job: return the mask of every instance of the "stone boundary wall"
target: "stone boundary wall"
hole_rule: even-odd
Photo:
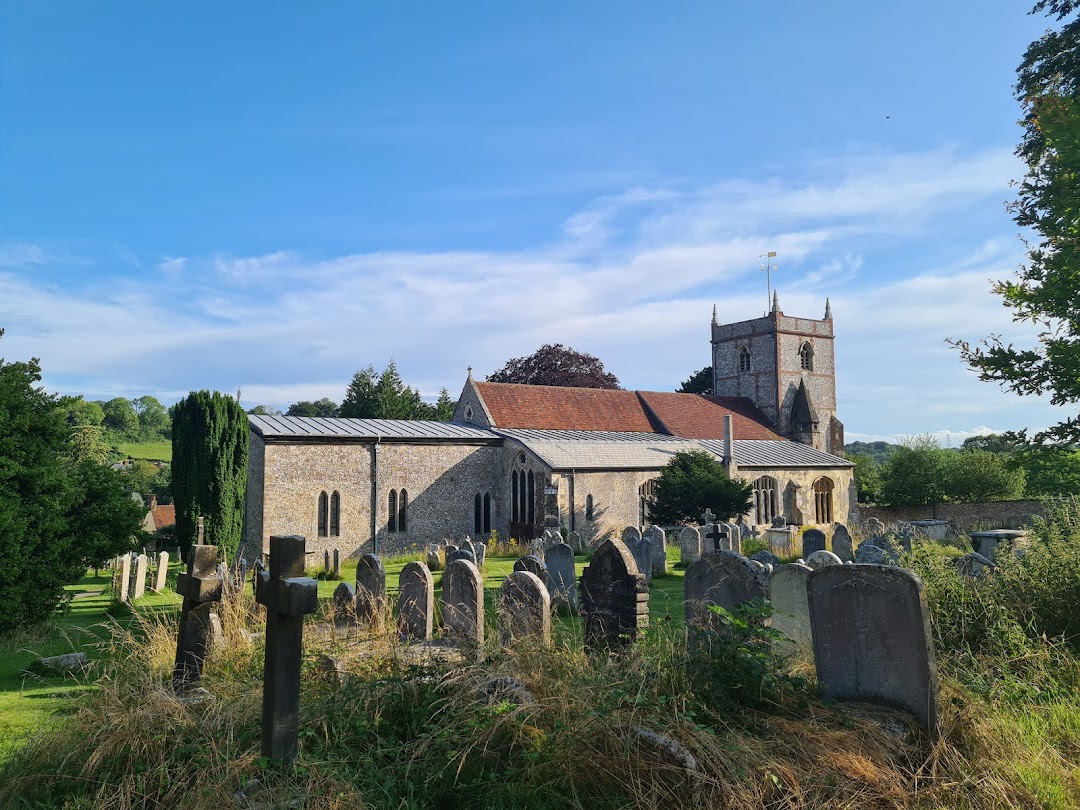
[[[864,521],[875,517],[887,524],[899,521],[934,519],[948,521],[960,532],[998,528],[1018,529],[1027,526],[1033,516],[1045,517],[1045,510],[1040,500],[1016,500],[969,503],[942,503],[924,506],[907,506],[885,507],[858,505],[855,510],[859,520]]]

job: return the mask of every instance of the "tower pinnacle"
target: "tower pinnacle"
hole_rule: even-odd
[[[718,318],[717,306],[715,303],[713,307],[712,320],[712,325],[719,325]]]
[[[773,294],[772,308],[770,312],[775,313],[780,312],[778,300],[778,292],[774,289]]]
[[[825,311],[824,320],[832,320],[832,315],[830,303],[827,296]]]

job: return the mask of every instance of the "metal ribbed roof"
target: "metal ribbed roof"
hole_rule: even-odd
[[[787,440],[737,440],[733,441],[733,452],[737,466],[756,467],[850,467],[854,466],[849,460],[823,452],[807,445]],[[723,442],[716,440],[701,440],[700,445],[717,455],[723,455]]]
[[[608,438],[600,439],[565,435],[579,433],[575,431],[557,431],[507,430],[500,432],[522,444],[553,469],[563,470],[628,469],[659,469],[665,466],[676,452],[702,449],[697,441],[652,434],[608,434],[613,437],[634,436],[630,439]],[[549,437],[539,434],[557,434]]]
[[[251,429],[266,439],[362,440],[403,441],[497,441],[501,438],[495,433],[479,427],[450,422],[410,420],[360,419],[248,415]]]

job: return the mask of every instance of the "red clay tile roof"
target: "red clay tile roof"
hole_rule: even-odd
[[[741,440],[778,440],[783,438],[774,432],[767,417],[746,397],[722,397],[660,392],[637,392],[670,433],[676,436],[693,439],[723,439],[723,418],[726,413],[731,413],[734,438]]]
[[[651,421],[636,393],[632,391],[480,382],[476,386],[493,419],[495,428],[537,429],[542,430],[585,430],[652,433],[661,431]]]
[[[542,430],[576,430],[647,433],[667,433],[688,439],[719,439],[723,437],[723,416],[732,413],[734,437],[739,439],[777,440],[782,438],[772,430],[768,418],[745,397],[711,397],[689,394],[509,384],[484,382],[475,384],[494,421],[494,428]]]
[[[175,525],[175,505],[170,504],[166,505],[158,505],[152,511],[152,515],[154,520],[155,528],[159,530],[167,526]]]

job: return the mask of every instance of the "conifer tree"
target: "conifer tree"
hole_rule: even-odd
[[[173,456],[172,467],[177,539],[182,546],[190,545],[196,538],[197,517],[204,517],[207,542],[218,545],[231,560],[240,545],[243,526],[245,493],[247,476],[248,420],[241,406],[232,398],[217,392],[193,392],[173,408]]]

